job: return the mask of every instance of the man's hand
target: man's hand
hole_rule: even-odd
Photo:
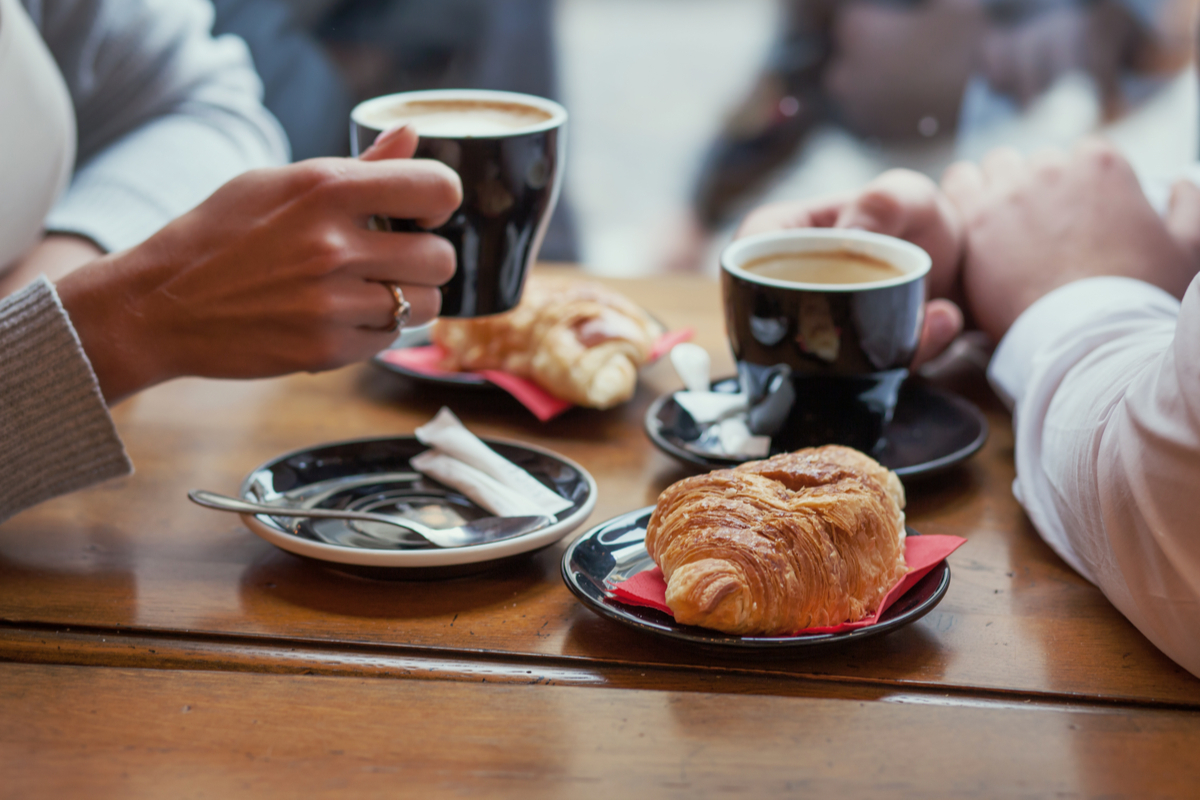
[[[775,230],[806,227],[855,228],[902,238],[925,249],[933,261],[928,283],[931,301],[927,303],[924,327],[914,367],[934,357],[947,347],[963,328],[963,314],[950,298],[958,295],[958,265],[962,249],[962,229],[955,209],[933,182],[921,174],[904,170],[892,170],[882,174],[858,192],[826,198],[765,206],[749,214],[736,233],[738,237]]]
[[[1180,297],[1197,271],[1193,255],[1182,243],[1187,213],[1198,205],[1192,193],[1177,189],[1173,213],[1180,238],[1176,238],[1148,203],[1129,163],[1110,145],[1093,139],[1080,144],[1072,153],[1046,152],[1027,159],[1008,149],[993,151],[978,165],[964,162],[950,166],[942,181],[943,190],[959,210],[965,229],[965,258],[962,277],[967,305],[981,328],[997,342],[1020,313],[1045,294],[1072,281],[1103,275],[1126,276],[1150,282]]]
[[[362,160],[316,159],[281,168],[252,171],[229,182],[202,204],[135,248],[100,259],[64,278],[58,289],[110,403],[154,383],[184,375],[244,378],[329,369],[368,357],[390,344],[394,298],[383,282],[396,282],[412,306],[411,324],[417,325],[436,317],[440,306],[439,288],[455,270],[454,251],[445,239],[428,233],[396,233],[368,230],[367,222],[373,214],[418,220],[429,227],[443,223],[462,201],[459,177],[441,162],[409,160],[417,141],[410,129],[385,133]]]

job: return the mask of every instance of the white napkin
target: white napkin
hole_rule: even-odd
[[[573,506],[572,502],[552,491],[527,472],[495,452],[468,430],[448,408],[443,407],[431,421],[414,432],[418,440],[432,449],[410,459],[411,467],[425,475],[461,491],[478,505],[499,516],[554,515]]]
[[[698,425],[716,427],[718,447],[713,454],[749,458],[764,457],[769,454],[771,437],[753,435],[745,421],[749,408],[747,396],[741,393],[710,392],[710,357],[704,349],[692,343],[682,343],[674,347],[670,353],[671,363],[687,389],[674,393],[674,399],[693,419]]]
[[[718,440],[724,454],[737,457],[758,458],[764,458],[769,455],[772,437],[753,434],[747,425],[744,416],[725,418],[718,423]]]
[[[675,402],[690,414],[697,424],[704,425],[716,422],[722,419],[741,412],[746,412],[748,409],[745,395],[740,393],[680,391],[674,395]]]
[[[687,341],[674,346],[671,350],[669,356],[674,369],[683,382],[688,392],[708,392],[710,385],[711,358],[705,349],[695,344]]]

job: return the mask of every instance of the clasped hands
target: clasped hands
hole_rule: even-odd
[[[964,327],[964,315],[997,343],[1019,315],[1039,298],[1072,281],[1103,275],[1122,276],[1147,281],[1181,298],[1200,266],[1200,190],[1187,180],[1175,183],[1166,217],[1160,217],[1150,205],[1130,164],[1109,143],[1089,138],[1069,152],[1045,151],[1027,158],[1008,148],[991,152],[978,164],[960,161],[947,169],[939,186],[921,174],[903,170],[887,171],[855,193],[814,200],[775,204],[753,211],[742,223],[737,236],[784,228],[817,227],[858,228],[903,238],[926,249],[932,260],[924,329],[914,366],[927,361],[945,349]]]

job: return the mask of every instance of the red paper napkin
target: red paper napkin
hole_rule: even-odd
[[[906,536],[905,560],[910,570],[886,595],[874,615],[862,620],[824,627],[813,627],[798,631],[795,635],[805,635],[835,633],[865,627],[877,623],[884,612],[936,566],[966,541],[961,537],[945,535]],[[623,603],[654,608],[671,615],[671,611],[665,601],[666,586],[661,569],[655,566],[609,588],[611,595]]]
[[[541,421],[545,422],[573,407],[571,403],[556,397],[532,381],[498,370],[459,373],[449,372],[438,367],[446,353],[440,345],[434,345],[388,350],[378,354],[380,359],[415,373],[431,377],[441,377],[455,375],[474,375],[484,378],[510,394],[529,410]],[[676,344],[692,339],[695,330],[688,328],[682,330],[665,333],[657,339],[651,350],[649,361],[654,362],[670,351]]]

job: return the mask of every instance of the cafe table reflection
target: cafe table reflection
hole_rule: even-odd
[[[1,796],[394,794],[550,796],[809,795],[949,797],[1027,795],[1195,796],[1200,772],[1200,683],[1158,651],[1038,539],[1012,496],[1012,427],[977,369],[966,366],[941,379],[985,410],[992,433],[981,453],[955,469],[909,485],[908,524],[922,533],[963,535],[968,543],[949,558],[953,578],[945,598],[927,617],[885,636],[815,655],[730,653],[681,646],[597,617],[569,594],[558,572],[566,541],[499,571],[437,583],[366,580],[307,563],[253,536],[237,518],[191,505],[185,491],[201,487],[232,494],[248,470],[286,451],[322,442],[408,433],[447,404],[480,436],[518,440],[554,450],[588,468],[600,486],[597,507],[582,529],[644,505],[690,470],[655,449],[641,430],[646,409],[656,397],[679,386],[667,363],[647,367],[633,401],[605,413],[577,409],[544,424],[503,395],[425,385],[365,364],[331,373],[242,383],[181,379],[118,406],[114,416],[137,470],[133,476],[42,505],[0,525],[0,734]],[[693,276],[610,281],[673,328],[692,327],[719,375],[731,373],[716,283]]]

